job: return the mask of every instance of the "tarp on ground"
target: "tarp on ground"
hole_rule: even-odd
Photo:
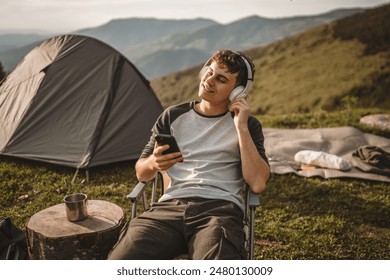
[[[265,144],[266,151],[271,165],[271,172],[277,174],[284,174],[293,173],[300,176],[307,177],[338,178],[353,178],[386,182],[390,182],[390,173],[388,176],[374,173],[364,172],[355,167],[347,171],[343,171],[335,169],[316,167],[311,170],[302,170],[302,164],[294,160],[294,156],[297,152],[305,150],[321,151],[338,156],[350,162],[353,154],[359,147],[367,145],[376,146],[390,152],[390,139],[367,133],[364,133],[357,129],[352,127],[338,127],[334,128],[302,129],[290,129],[264,128]]]

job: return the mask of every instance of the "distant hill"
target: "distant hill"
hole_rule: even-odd
[[[169,50],[160,50],[142,58],[134,59],[132,60],[135,65],[148,77],[156,77],[161,76],[162,73],[166,73],[175,72],[179,69],[186,69],[194,66],[194,61],[205,61],[209,57],[209,53],[196,49],[189,49]]]
[[[217,25],[217,22],[207,19],[175,20],[163,20],[151,18],[132,18],[128,19],[116,19],[111,21],[104,25],[93,28],[78,30],[71,33],[89,36],[93,37],[107,43],[120,51],[123,51],[131,46],[138,48],[143,45],[168,36],[180,33],[197,30],[210,26]]]
[[[10,33],[8,34],[4,34],[0,35],[0,49],[2,52],[19,48],[23,47],[37,41],[43,40],[47,38],[47,35],[33,34],[14,34]]]
[[[260,46],[297,33],[317,25],[332,21],[363,10],[361,9],[342,9],[319,15],[273,19],[269,19],[256,16],[249,17],[224,25],[208,19],[178,20],[163,20],[147,18],[116,19],[98,27],[79,30],[70,33],[94,37],[110,45],[121,52],[139,68],[149,79],[185,69],[200,63],[215,50],[221,48],[229,48],[242,50]],[[6,71],[11,71],[28,52],[34,46],[45,38],[40,35],[28,35],[2,34],[0,38],[0,59]],[[21,42],[29,46],[22,46]]]
[[[337,19],[359,12],[364,11],[361,9],[342,9],[319,15],[271,19],[255,16],[248,17],[225,25],[220,24],[216,24],[197,30],[192,30],[188,32],[178,33],[140,45],[132,46],[126,50],[123,50],[124,55],[134,62],[139,68],[147,73],[154,73],[150,78],[164,75],[176,71],[186,69],[186,65],[193,66],[199,64],[204,60],[203,56],[199,56],[198,53],[204,53],[206,57],[210,55],[217,49],[226,48],[243,50],[263,45],[292,35],[317,25],[330,22]],[[173,57],[177,51],[177,55],[176,67],[167,69],[160,65],[156,64],[151,67],[148,65],[149,57],[161,57],[161,50],[168,51]],[[190,56],[192,60],[186,60],[181,66],[179,59],[184,49]],[[157,74],[153,67],[162,69]],[[194,51],[195,53],[190,55],[189,51]]]
[[[361,9],[342,9],[319,15],[311,16],[290,17],[286,18],[272,19],[255,16],[251,16],[225,25],[219,24],[215,24],[202,29],[196,30],[179,34],[152,41],[151,44],[142,45],[143,55],[152,53],[157,50],[168,49],[178,50],[185,49],[196,49],[205,51],[211,53],[218,49],[224,48],[241,49],[241,50],[263,45],[292,35],[314,26],[332,21],[364,10]],[[136,57],[133,53],[137,52],[134,47],[124,51],[125,55]]]
[[[390,20],[390,5],[386,5],[344,18],[331,23],[324,24],[288,38],[280,40],[266,46],[251,49],[246,52],[251,56],[256,67],[255,80],[250,97],[253,113],[262,114],[280,114],[296,112],[305,112],[318,108],[329,110],[337,110],[340,106],[344,97],[357,97],[360,106],[383,108],[390,108],[390,100],[388,91],[390,87],[390,44],[389,40]],[[152,86],[165,107],[197,98],[198,84],[198,73],[202,64],[184,71],[171,74],[151,81]]]

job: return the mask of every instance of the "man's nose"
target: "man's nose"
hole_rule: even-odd
[[[210,76],[206,77],[205,81],[209,84],[213,84],[215,80],[215,79],[214,75],[208,75]]]

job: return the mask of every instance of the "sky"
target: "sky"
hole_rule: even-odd
[[[278,18],[299,15],[310,15],[319,14],[340,8],[373,7],[385,4],[390,2],[382,0],[1,0],[0,7],[0,30],[38,30],[54,32],[69,32],[83,28],[96,27],[106,23],[113,19],[138,17],[143,18],[174,19],[192,19],[201,17],[211,19],[223,24],[229,23],[249,16],[256,15],[269,18]]]

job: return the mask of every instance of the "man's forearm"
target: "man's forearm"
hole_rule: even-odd
[[[240,129],[238,133],[239,137],[240,152],[241,154],[242,168],[243,176],[245,180],[251,187],[254,192],[259,193],[264,191],[270,172],[268,164],[263,160],[259,154],[248,129]]]
[[[151,158],[150,157],[152,156],[150,156],[146,158],[142,158],[138,160],[135,166],[136,175],[139,181],[141,181],[145,182],[150,180],[154,178],[156,175],[158,171],[158,170],[153,168],[153,164],[150,162]]]

